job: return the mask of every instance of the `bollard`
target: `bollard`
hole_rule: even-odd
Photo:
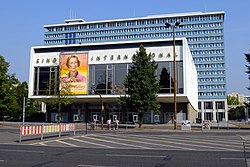
[[[44,124],[43,122],[41,129],[41,140],[43,140],[43,134]]]

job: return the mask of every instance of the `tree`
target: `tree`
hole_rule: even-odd
[[[58,114],[58,123],[62,122],[61,121],[61,110],[71,104],[72,104],[72,98],[70,88],[70,83],[62,83],[63,87],[62,85],[60,89],[59,86],[59,81],[51,81],[49,85],[48,86],[47,95],[52,95],[50,96],[46,96],[48,97],[44,100],[50,110],[57,110]]]
[[[250,53],[245,53],[245,58],[248,63],[249,64],[250,64]],[[250,81],[250,65],[247,65],[246,64],[247,69],[246,73],[248,74],[248,78]],[[247,87],[248,90],[250,90],[250,87]]]
[[[157,113],[159,112],[159,105],[156,98],[157,98],[157,93],[159,90],[159,83],[157,79],[156,72],[158,65],[153,59],[151,53],[148,55],[143,45],[140,45],[139,50],[133,55],[132,60],[132,65],[128,72],[128,76],[127,74],[125,81],[125,84],[128,89],[128,96],[121,96],[119,99],[119,104],[122,104],[122,106],[127,106],[129,109],[129,106],[139,112],[138,119],[139,117],[139,129],[142,125],[143,121],[144,113],[152,110]]]
[[[18,100],[15,95],[16,95],[15,90],[16,92],[16,86],[20,84],[18,80],[16,78],[14,74],[10,74],[8,73],[9,63],[5,61],[4,57],[2,56],[0,56],[0,119],[3,119],[4,116],[11,117],[15,117],[18,111],[20,111],[20,106],[18,106]]]
[[[239,101],[238,98],[237,98],[233,96],[227,96],[227,101],[228,105],[239,105]]]
[[[245,109],[244,111],[245,107],[243,106],[238,106],[235,108],[233,108],[228,111],[229,114],[228,115],[229,120],[241,120],[246,118],[245,115],[246,117],[245,113]]]

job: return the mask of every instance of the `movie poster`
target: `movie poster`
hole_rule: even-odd
[[[88,54],[86,53],[73,53],[71,54],[60,54],[60,93],[63,94],[87,94],[87,89],[88,69]]]

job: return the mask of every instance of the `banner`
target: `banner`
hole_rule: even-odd
[[[60,54],[60,93],[63,94],[87,94],[87,89],[88,67],[88,54],[86,53],[73,53],[71,54]]]

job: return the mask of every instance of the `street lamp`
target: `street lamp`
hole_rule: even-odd
[[[102,95],[97,91],[96,91],[95,87],[95,83],[92,83],[92,94],[96,93],[100,96],[101,104],[101,128],[103,131],[104,123],[103,125],[103,120],[104,108]]]
[[[174,70],[174,128],[176,131],[177,127],[177,122],[176,118],[177,112],[176,94],[176,81],[177,83],[176,78],[176,59],[175,44],[175,28],[180,27],[181,27],[180,22],[176,22],[175,24],[165,23],[165,26],[163,27],[168,28],[172,28],[173,32],[173,54]]]

